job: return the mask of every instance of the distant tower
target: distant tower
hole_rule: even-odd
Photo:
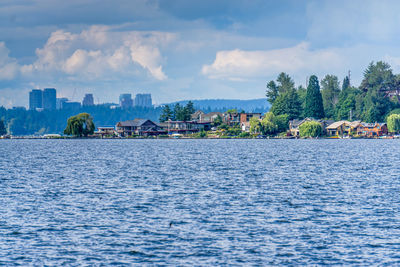
[[[52,88],[45,88],[43,92],[43,99],[42,105],[43,109],[48,110],[55,110],[56,108],[56,89]]]
[[[30,110],[34,110],[37,108],[42,108],[42,100],[43,92],[39,89],[33,89],[29,94],[29,108]]]
[[[65,104],[68,100],[68,98],[57,98],[56,101],[56,109],[63,109],[64,107],[64,102]]]
[[[120,107],[126,109],[124,108],[129,108],[133,106],[133,102],[131,94],[121,94],[119,98],[119,101]]]
[[[93,94],[85,94],[85,96],[82,102],[82,106],[92,106],[94,105],[94,101]]]
[[[135,106],[142,107],[152,107],[152,101],[151,94],[137,94],[135,98]]]

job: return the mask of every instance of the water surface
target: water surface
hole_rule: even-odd
[[[157,264],[180,265],[318,265],[326,264],[363,265],[400,265],[400,140],[0,140],[0,265],[97,265],[102,263],[106,265],[152,265]]]

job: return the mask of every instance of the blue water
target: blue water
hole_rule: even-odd
[[[332,264],[355,265],[400,265],[400,140],[0,140],[0,265],[136,265],[315,265]]]

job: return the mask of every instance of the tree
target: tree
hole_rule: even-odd
[[[350,81],[348,76],[346,76],[343,81],[342,86],[342,91],[345,90],[350,87]]]
[[[363,104],[361,116],[361,119],[370,122],[382,121],[387,113],[389,112],[392,107],[392,104],[389,98],[386,97],[385,92],[395,89],[396,83],[396,78],[393,74],[390,65],[384,62],[380,61],[376,63],[371,62],[367,68],[364,72],[364,77],[360,87],[364,94]]]
[[[169,120],[173,118],[173,114],[171,109],[170,109],[169,105],[165,105],[163,108],[162,113],[160,116],[159,120],[160,122],[164,122]]]
[[[7,131],[3,120],[0,120],[0,136],[8,134],[7,133]]]
[[[81,113],[77,115],[69,118],[68,118],[67,122],[67,126],[64,131],[64,134],[77,136],[79,137],[86,136],[93,133],[95,129],[95,126],[93,122],[93,119],[90,114],[86,113]]]
[[[312,75],[309,80],[309,84],[307,88],[306,102],[305,107],[305,111],[304,113],[305,117],[309,117],[317,119],[323,118],[325,115],[324,116],[324,111],[323,102],[320,90],[318,79],[315,75]]]
[[[398,133],[400,130],[400,115],[398,114],[393,114],[389,116],[388,115],[387,122],[388,131],[394,133]]]
[[[275,117],[275,120],[278,130],[279,133],[287,131],[289,127],[289,116],[287,114],[283,114]]]
[[[213,120],[212,125],[215,127],[217,127],[223,123],[222,117],[220,115],[216,115],[218,116]]]
[[[266,95],[268,102],[272,105],[276,99],[278,97],[279,93],[276,83],[273,81],[269,81],[266,87],[267,87]]]
[[[277,87],[280,94],[282,94],[294,89],[294,83],[290,76],[287,74],[283,72],[281,73],[280,73],[277,79],[278,85],[278,87]]]
[[[270,110],[274,115],[282,115],[287,114],[289,120],[295,119],[300,117],[302,112],[302,109],[300,100],[298,95],[295,89],[290,89],[290,90],[286,92],[279,95],[273,104]]]
[[[189,101],[184,108],[184,121],[190,121],[191,119],[191,115],[196,112],[195,111],[193,102]]]
[[[262,125],[262,130],[264,134],[271,135],[277,133],[278,129],[278,127],[276,123],[276,119],[275,115],[271,112],[267,112],[269,113],[266,113],[261,123]]]
[[[315,121],[309,121],[302,123],[299,128],[299,133],[301,137],[316,137],[321,136],[323,132],[321,124]]]
[[[173,119],[171,120],[178,121],[183,121],[184,119],[184,115],[182,106],[178,103],[176,103],[174,107],[173,114]]]
[[[255,117],[252,117],[250,120],[250,133],[256,134],[254,133],[260,133],[262,129],[262,126],[260,120]]]
[[[335,115],[335,107],[338,102],[340,93],[339,82],[337,76],[331,75],[326,75],[322,81],[321,80],[321,84],[322,90],[321,91],[323,102],[325,115],[329,118],[333,118]]]

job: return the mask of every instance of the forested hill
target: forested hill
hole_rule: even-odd
[[[259,99],[246,100],[228,99],[215,99],[195,100],[191,100],[194,104],[195,108],[203,110],[204,112],[219,111],[225,111],[229,109],[234,109],[243,110],[246,112],[261,112],[263,113],[268,111],[270,106],[266,98],[261,98]],[[167,104],[172,106],[178,103],[181,105],[186,105],[189,100],[180,101]]]

